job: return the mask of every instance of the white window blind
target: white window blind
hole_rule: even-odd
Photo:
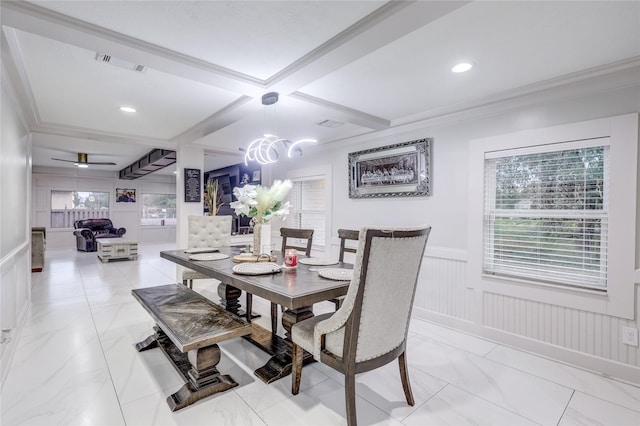
[[[324,246],[325,242],[325,178],[309,177],[307,178],[292,179],[293,186],[289,195],[289,200],[293,207],[291,213],[288,218],[288,223],[291,228],[314,229],[313,241],[313,245]]]
[[[485,157],[484,196],[484,235],[483,272],[487,274],[572,286],[604,290],[607,286],[607,249],[609,173],[609,146],[599,139],[594,141],[584,141],[541,146],[536,153],[532,148],[488,153]]]

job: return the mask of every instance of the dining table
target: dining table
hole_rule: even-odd
[[[347,292],[350,280],[330,279],[320,276],[319,271],[324,268],[354,269],[352,264],[337,261],[329,266],[311,266],[300,264],[292,268],[284,267],[282,254],[275,251],[271,253],[271,261],[283,267],[276,273],[248,274],[234,272],[234,266],[244,263],[245,257],[242,253],[242,247],[217,247],[214,252],[222,255],[212,256],[218,260],[193,260],[207,258],[207,256],[194,256],[186,249],[163,251],[159,252],[162,258],[220,281],[218,288],[221,304],[225,309],[238,315],[245,315],[248,321],[252,320],[251,306],[245,306],[246,313],[242,313],[239,300],[243,290],[249,295],[255,295],[286,308],[281,317],[285,335],[281,336],[252,321],[252,334],[243,337],[264,351],[270,354],[271,358],[253,373],[267,384],[291,374],[291,327],[296,323],[314,316],[313,304],[344,296]],[[311,354],[305,353],[303,365],[314,361]],[[249,302],[253,297],[246,297]],[[299,259],[306,258],[300,255]]]

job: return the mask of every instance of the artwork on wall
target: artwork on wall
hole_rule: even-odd
[[[136,200],[136,190],[134,189],[122,188],[116,188],[116,202],[135,202]]]
[[[201,169],[184,168],[184,202],[200,202],[202,197],[201,186]]]
[[[349,198],[355,198],[423,196],[431,196],[431,152],[432,138],[427,138],[381,147],[350,153],[348,158],[349,164]]]

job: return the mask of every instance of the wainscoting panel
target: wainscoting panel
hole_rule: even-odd
[[[640,367],[640,355],[638,347],[622,344],[622,326],[636,327],[635,322],[620,318],[532,301],[519,299],[486,292],[483,295],[484,314],[483,319],[484,327],[489,327],[528,338],[633,366]]]
[[[466,284],[466,261],[455,258],[448,258],[431,256],[427,254],[423,260],[414,306],[441,314],[469,321],[473,320],[473,290],[468,288]]]
[[[640,292],[636,290],[636,320],[629,320],[607,315],[475,290],[468,288],[466,253],[461,251],[430,247],[425,254],[415,298],[413,315],[450,327],[491,339],[500,343],[549,356],[585,368],[625,379],[640,384],[640,348],[622,344],[622,326],[639,328]]]

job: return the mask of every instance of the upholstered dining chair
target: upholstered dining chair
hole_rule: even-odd
[[[231,216],[188,216],[188,248],[211,248],[229,246],[231,245]],[[210,277],[190,269],[185,269],[182,274],[183,285],[193,288],[193,280],[198,279],[210,279]]]
[[[314,230],[312,229],[303,229],[282,227],[280,230],[280,234],[282,239],[281,252],[284,257],[285,249],[294,249],[305,254],[306,256],[310,256],[311,252]],[[271,302],[271,312],[272,332],[276,334],[278,323],[278,304]],[[284,311],[284,306],[280,308]]]
[[[409,405],[414,405],[407,367],[406,342],[411,312],[423,255],[431,227],[422,226],[413,228],[361,228],[353,275],[346,297],[338,311],[309,318],[293,325],[291,331],[291,337],[293,344],[292,393],[297,394],[299,390],[304,350],[310,352],[314,358],[345,375],[345,393],[347,420],[350,426],[356,425],[355,375],[378,368],[398,358],[401,379],[406,400]]]

